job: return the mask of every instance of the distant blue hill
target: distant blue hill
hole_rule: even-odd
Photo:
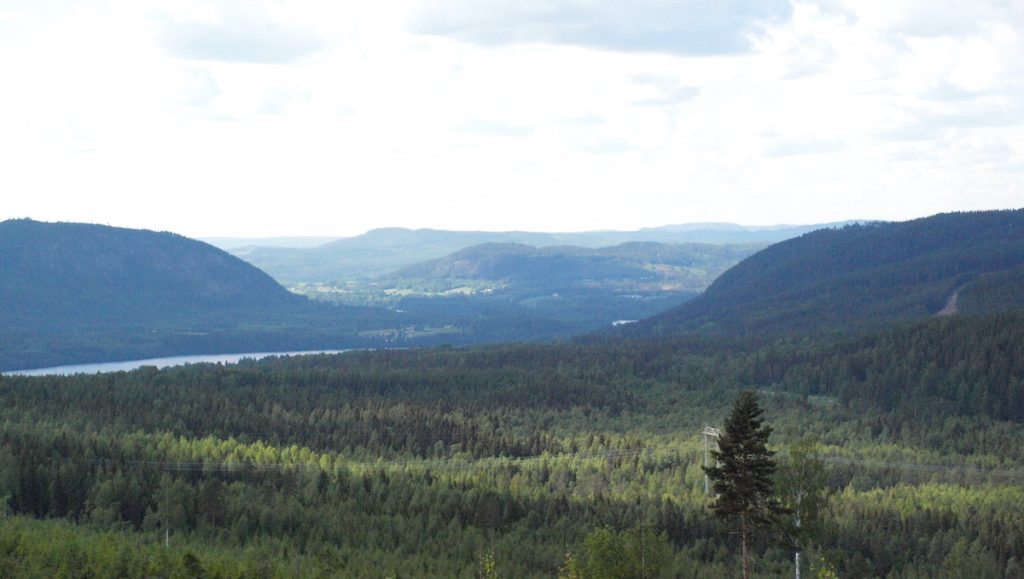
[[[485,244],[519,244],[537,247],[574,246],[585,248],[602,248],[632,242],[736,244],[768,244],[791,238],[816,229],[838,224],[752,227],[729,224],[688,224],[628,231],[596,231],[576,233],[453,231],[429,229],[384,228],[372,230],[362,235],[340,239],[315,247],[268,247],[264,245],[225,246],[229,251],[262,269],[284,284],[337,282],[374,277],[392,273],[401,268],[429,260],[438,259],[470,247]]]

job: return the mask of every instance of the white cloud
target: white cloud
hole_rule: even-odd
[[[584,2],[569,0],[533,0],[514,2],[475,0],[445,0],[425,3],[413,14],[413,30],[420,33],[446,36],[487,46],[535,42],[563,45],[573,45],[631,52],[658,52],[688,55],[731,54],[746,52],[750,46],[748,38],[762,22],[783,19],[789,14],[789,3],[783,0],[642,0],[626,3],[603,0]]]
[[[191,235],[351,234],[388,225],[474,229],[558,229],[629,228],[687,221],[818,222],[857,218],[907,218],[953,209],[1024,206],[1024,18],[1014,4],[803,2],[765,8],[761,3],[645,2],[424,3],[416,0],[371,3],[114,0],[88,3],[12,4],[0,12],[0,64],[6,82],[0,96],[0,158],[4,159],[2,216],[95,221],[172,230]]]
[[[181,81],[180,96],[183,103],[190,106],[202,107],[210,105],[221,94],[221,90],[213,76],[208,70],[200,68],[191,68],[183,71]]]
[[[249,63],[286,63],[295,61],[320,51],[326,45],[315,29],[287,21],[287,12],[274,10],[274,4],[256,0],[229,0],[217,2],[204,2],[193,4],[182,10],[180,5],[170,13],[159,11],[153,17],[157,25],[159,42],[173,56],[189,59]]]

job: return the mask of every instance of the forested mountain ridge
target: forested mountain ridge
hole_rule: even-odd
[[[392,312],[318,304],[289,292],[264,272],[228,253],[204,243],[173,234],[78,223],[45,223],[25,219],[0,222],[0,370],[15,370],[62,364],[137,359],[173,355],[352,347],[379,345],[381,340],[362,340],[359,330],[401,326]]]
[[[575,288],[604,286],[630,290],[678,290],[701,291],[725,269],[763,246],[759,245],[670,244],[651,242],[631,242],[609,247],[591,248],[572,246],[537,247],[521,244],[480,244],[440,258],[404,267],[380,280],[421,280],[433,282],[452,280],[490,281],[538,294],[549,293]]]
[[[204,243],[173,234],[78,223],[45,223],[29,220],[11,220],[0,223],[0,301],[4,304],[0,319],[9,324],[14,318],[36,322],[100,321],[108,319],[141,319],[192,312],[218,311],[293,305],[304,300],[289,292],[265,273],[224,251]]]
[[[419,346],[565,338],[611,325],[614,320],[643,318],[678,304],[706,286],[715,275],[757,248],[748,246],[629,244],[607,249],[549,248],[504,245],[465,250],[456,261],[477,263],[473,281],[451,279],[459,272],[441,262],[408,271],[423,278],[391,280],[396,284],[368,283],[363,288],[312,288],[310,295],[341,296],[331,304],[292,294],[259,269],[220,249],[179,235],[97,225],[13,220],[0,224],[0,372],[66,364],[115,361],[179,355],[393,346]],[[398,233],[378,232],[387,237]]]
[[[1020,296],[1021,290],[1012,271],[1024,263],[1024,210],[947,213],[900,223],[866,223],[816,231],[773,245],[745,260],[720,276],[702,296],[629,329],[635,333],[669,334],[685,332],[822,332],[876,327],[893,320],[926,318],[941,311],[955,291],[962,295],[961,313],[1006,311],[1016,302],[1006,296]]]

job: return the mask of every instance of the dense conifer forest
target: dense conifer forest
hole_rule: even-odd
[[[1020,305],[1020,267],[1024,260],[1024,209],[949,213],[898,223],[865,223],[822,229],[767,247],[724,273],[699,297],[630,328],[632,335],[658,334],[667,335],[696,331],[726,334],[747,333],[774,333],[825,334],[835,331],[874,331],[895,321],[922,320],[938,313],[964,293],[964,313],[1009,311]]]
[[[1017,577],[1024,571],[1024,315],[942,318],[848,338],[671,338],[624,340],[599,338],[564,344],[360,352],[92,375],[0,378],[0,574],[40,576],[271,576],[732,577],[739,572],[738,540],[713,514],[704,488],[702,427],[722,425],[738,392],[753,389],[762,403],[778,465],[776,488],[781,497],[792,490],[794,457],[812,458],[822,469],[820,525],[803,546],[804,576],[833,573],[846,577]],[[770,531],[752,540],[753,576],[792,574],[792,544]]]

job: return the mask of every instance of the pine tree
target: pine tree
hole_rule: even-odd
[[[744,579],[749,578],[749,566],[748,547],[751,533],[757,528],[771,525],[782,509],[774,499],[773,476],[776,466],[773,452],[767,449],[767,441],[772,429],[763,423],[763,412],[753,391],[744,391],[736,399],[719,442],[719,450],[711,453],[719,465],[714,467],[702,467],[713,482],[713,488],[717,496],[713,506],[716,516],[738,525],[741,539],[743,574]]]

